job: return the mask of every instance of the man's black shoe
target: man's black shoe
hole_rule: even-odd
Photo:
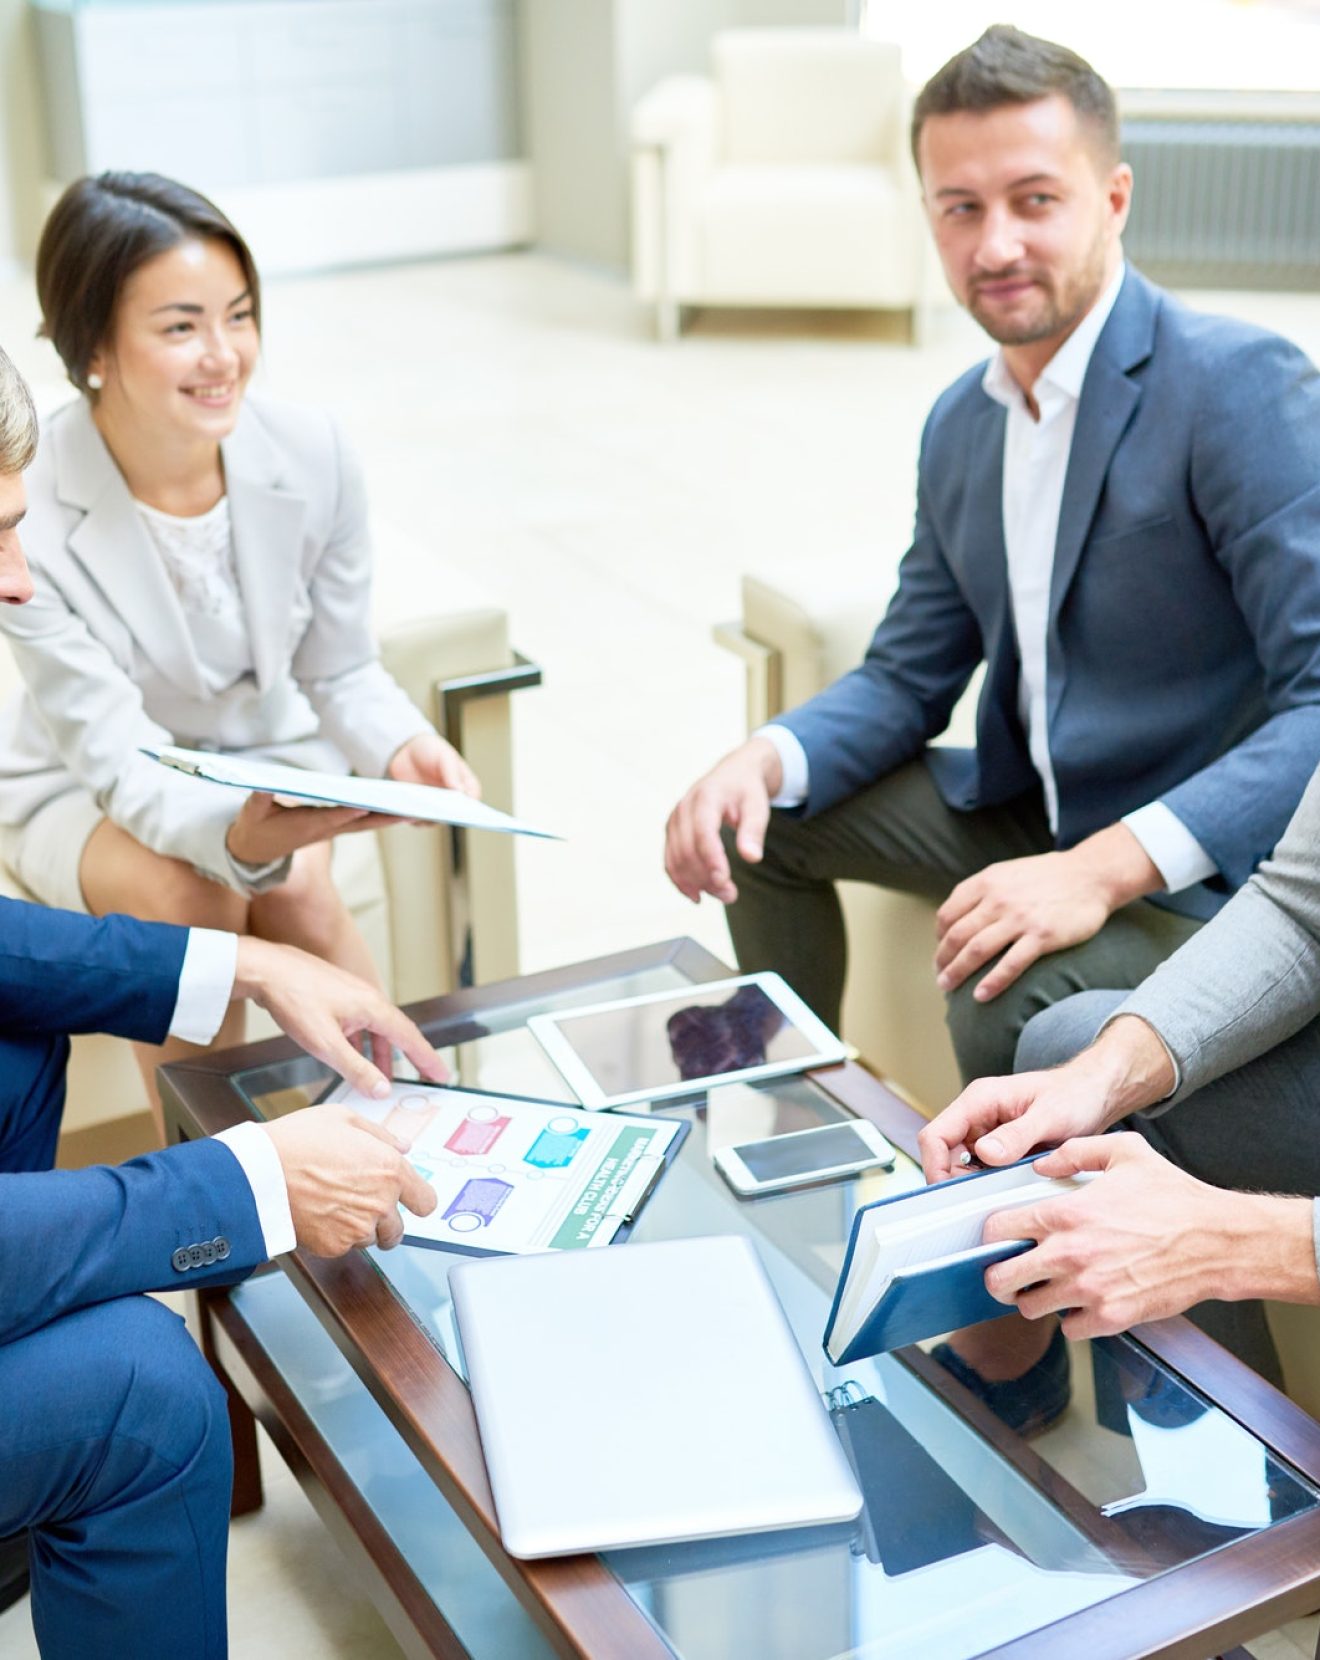
[[[29,1591],[28,1535],[26,1531],[0,1540],[0,1611],[9,1608]]]
[[[1067,1346],[1061,1328],[1056,1326],[1048,1347],[1041,1359],[1022,1376],[1013,1380],[993,1381],[985,1379],[946,1343],[936,1346],[929,1355],[978,1398],[1009,1428],[1028,1438],[1041,1433],[1057,1422],[1067,1409],[1071,1395],[1070,1370]]]

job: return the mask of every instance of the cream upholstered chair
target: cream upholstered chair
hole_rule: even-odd
[[[944,999],[934,981],[935,906],[926,900],[853,882],[839,884],[849,939],[849,964],[842,1019],[843,1033],[873,1069],[900,1085],[926,1112],[938,1110],[959,1091],[959,1078],[943,1016]],[[748,723],[751,729],[809,698],[859,661],[885,603],[874,582],[874,555],[863,560],[813,561],[805,572],[772,580],[743,576],[741,622],[718,628],[717,639],[745,659]],[[961,700],[944,741],[972,743],[976,685]],[[857,571],[866,570],[873,580],[863,585]]]
[[[853,883],[839,884],[848,931],[849,963],[842,1022],[843,1033],[872,1068],[893,1080],[928,1114],[938,1110],[958,1092],[960,1081],[943,1018],[943,1001],[932,972],[935,906],[930,901]],[[814,566],[803,579],[743,577],[741,621],[716,629],[717,640],[743,658],[746,668],[748,726],[752,729],[811,696],[859,661],[885,601],[873,583],[863,588],[855,573],[875,565],[872,559]],[[1269,1315],[1290,1395],[1311,1414],[1320,1416],[1320,1314],[1313,1308],[1271,1303]],[[943,741],[972,744],[979,675],[958,705]]]
[[[924,310],[944,292],[923,219],[916,177],[908,152],[909,103],[897,44],[866,39],[851,29],[736,29],[715,35],[712,45],[713,78],[682,76],[665,79],[638,103],[632,122],[633,277],[638,296],[655,304],[660,337],[677,334],[683,305],[903,309],[912,312],[914,338],[920,335]]]
[[[336,840],[334,858],[335,877],[397,1001],[406,1002],[452,989],[464,980],[483,981],[508,977],[519,972],[513,838],[498,835],[472,836],[411,826]],[[510,649],[505,612],[493,607],[479,607],[428,618],[387,631],[381,639],[382,661],[407,692],[463,752],[482,779],[485,800],[508,811],[513,807],[509,692],[538,682],[540,672]],[[114,1038],[86,1035],[73,1041],[61,1160],[71,1164],[132,1155],[153,1143],[145,1093],[129,1044]],[[9,697],[18,682],[8,649],[0,650],[0,697]],[[28,898],[11,873],[0,867],[0,894]],[[248,1019],[250,1037],[275,1029],[259,1011]]]

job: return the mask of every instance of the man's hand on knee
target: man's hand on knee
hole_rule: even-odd
[[[974,989],[973,997],[985,1002],[1000,994],[1040,957],[1082,943],[1097,934],[1114,911],[1136,898],[1164,887],[1162,876],[1130,830],[1120,823],[1096,834],[1072,849],[1000,862],[957,884],[937,914],[936,972],[941,990],[952,991],[992,959],[999,958]]]
[[[275,1145],[283,1169],[298,1246],[316,1256],[336,1257],[356,1246],[378,1244],[386,1249],[398,1244],[404,1232],[398,1204],[422,1217],[436,1208],[436,1193],[404,1156],[389,1132],[339,1106],[318,1106],[275,1119],[261,1126]]]
[[[666,830],[665,868],[673,884],[690,900],[697,903],[704,891],[727,905],[738,898],[721,836],[724,825],[735,828],[738,854],[748,863],[760,862],[772,799],[782,784],[782,764],[772,742],[755,736],[725,757],[684,795],[669,817]]]

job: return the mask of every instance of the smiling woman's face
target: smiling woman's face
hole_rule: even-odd
[[[126,422],[143,433],[176,439],[187,436],[218,441],[232,432],[244,392],[258,359],[259,341],[251,295],[240,263],[227,243],[210,240],[187,240],[142,264],[125,284],[116,310],[110,339],[92,358],[88,369],[102,381],[98,405],[118,425]]]

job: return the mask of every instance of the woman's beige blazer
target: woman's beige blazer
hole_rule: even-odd
[[[250,397],[222,450],[239,586],[251,637],[253,670],[220,694],[209,694],[183,611],[126,485],[81,397],[49,419],[27,480],[28,514],[22,533],[36,591],[29,605],[0,608],[1,624],[27,688],[0,716],[0,826],[21,827],[54,798],[71,790],[86,790],[103,813],[146,845],[233,887],[242,883],[224,851],[224,835],[240,803],[233,790],[173,773],[140,753],[140,745],[169,743],[234,752],[256,750],[310,766],[380,775],[394,751],[429,724],[377,661],[369,619],[371,563],[362,476],[331,419],[323,412]]]

